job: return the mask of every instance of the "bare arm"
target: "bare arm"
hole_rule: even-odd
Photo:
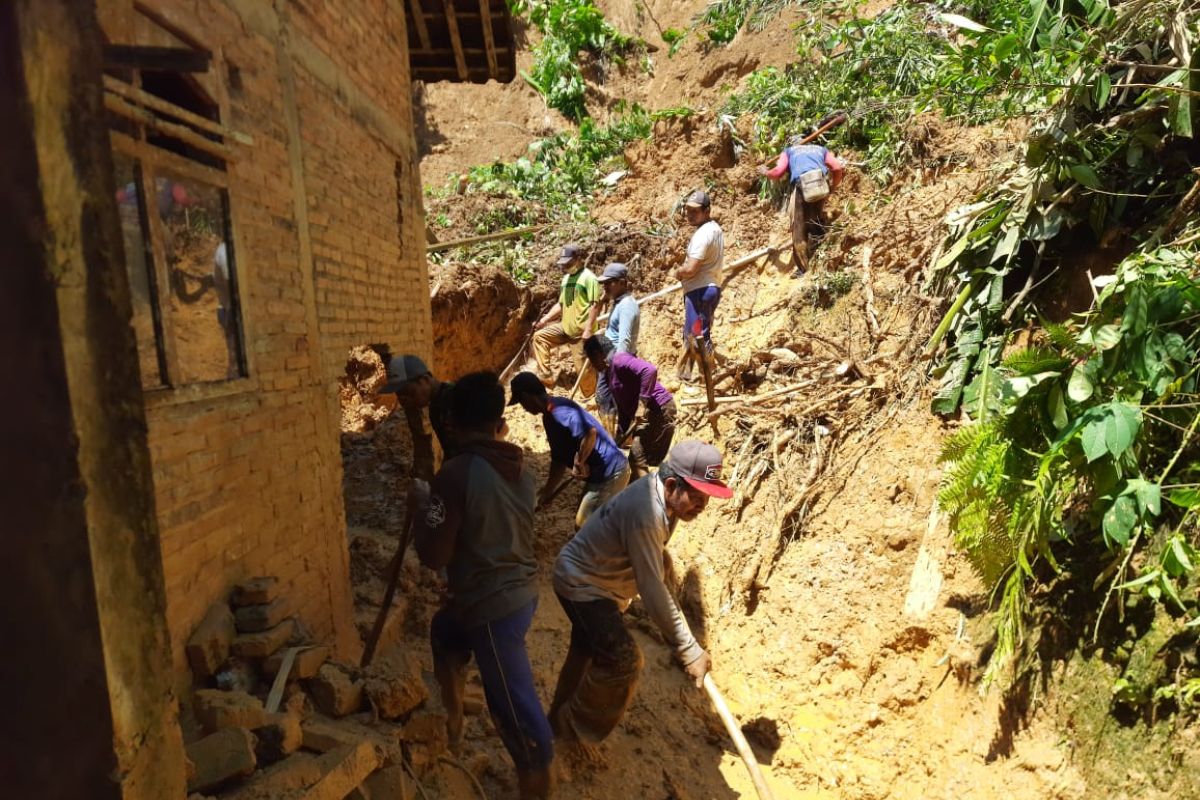
[[[595,332],[597,320],[599,316],[600,306],[600,302],[594,302],[591,306],[586,323],[583,327],[582,338],[587,339]]]
[[[575,459],[573,473],[578,477],[586,479],[589,474],[589,469],[587,464],[587,460],[593,451],[598,437],[597,431],[593,428],[589,428],[582,439],[577,453]]]
[[[535,323],[535,330],[543,328],[549,325],[560,318],[562,313],[562,308],[561,303],[556,303],[548,312]]]
[[[675,271],[675,277],[679,280],[683,281],[695,276],[699,272],[701,265],[701,260],[689,256],[685,260]]]

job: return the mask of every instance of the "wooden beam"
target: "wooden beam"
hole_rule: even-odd
[[[498,79],[499,77],[490,6],[489,0],[479,0],[480,8],[480,23],[482,28],[488,66],[488,71],[491,79]]]
[[[443,7],[460,80],[469,80],[469,72],[467,67],[454,6],[454,0],[442,0]]]
[[[207,72],[211,62],[211,53],[187,48],[117,45],[105,45],[103,51],[103,60],[105,67],[126,68],[154,71],[185,72]]]
[[[230,150],[223,144],[207,139],[191,129],[184,126],[167,122],[148,111],[130,105],[112,93],[104,95],[104,105],[110,111],[131,120],[148,126],[167,136],[177,139],[191,146],[224,160],[231,160]]]
[[[232,139],[246,145],[253,145],[253,138],[246,134],[235,131],[161,98],[107,75],[103,77],[105,90],[156,111],[173,116],[187,123],[193,127],[226,138]]]
[[[431,44],[424,11],[421,7],[422,0],[407,0],[416,29],[423,50],[427,50],[431,49]]]

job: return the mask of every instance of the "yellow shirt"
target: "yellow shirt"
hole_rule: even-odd
[[[562,308],[562,328],[567,335],[575,338],[580,336],[587,316],[593,305],[599,301],[602,295],[602,290],[596,276],[585,267],[575,273],[564,275],[562,279],[559,302]]]

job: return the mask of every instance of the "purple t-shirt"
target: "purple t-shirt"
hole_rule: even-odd
[[[605,428],[579,405],[567,398],[553,396],[548,399],[552,410],[542,415],[543,423],[549,444],[552,463],[571,468],[580,445],[589,428],[593,428],[598,432],[595,445],[587,460],[589,471],[588,483],[600,483],[613,477],[623,470],[627,464],[627,459]]]
[[[618,413],[618,425],[621,430],[626,429],[636,414],[639,401],[651,402],[661,408],[672,400],[672,395],[657,379],[657,368],[652,364],[628,353],[613,353],[607,375],[608,384]]]

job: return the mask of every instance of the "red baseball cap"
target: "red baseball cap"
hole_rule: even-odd
[[[710,496],[722,499],[730,498],[733,493],[731,489],[722,479],[722,457],[720,452],[712,445],[694,439],[681,442],[672,449],[667,460],[667,464],[673,472],[694,488]]]

